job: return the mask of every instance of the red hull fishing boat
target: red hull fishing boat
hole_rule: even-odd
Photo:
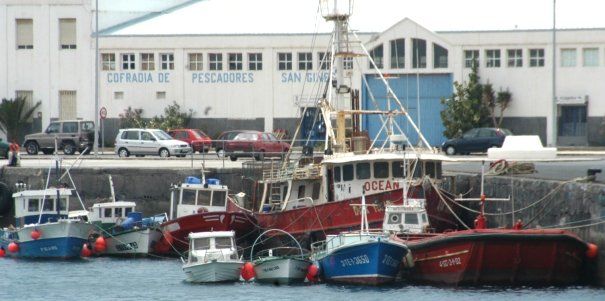
[[[364,193],[368,203],[374,205],[368,212],[369,227],[380,227],[383,220],[385,206],[403,203],[403,192],[401,184],[406,176],[411,183],[410,195],[416,198],[425,198],[430,207],[429,214],[435,227],[446,229],[457,229],[457,223],[452,214],[451,200],[444,196],[438,187],[441,179],[441,163],[449,158],[437,153],[437,149],[432,148],[393,91],[365,47],[348,29],[348,19],[352,10],[352,1],[322,0],[322,15],[326,20],[334,22],[334,38],[327,52],[335,54],[323,56],[321,64],[328,66],[329,71],[325,73],[324,88],[317,89],[315,115],[311,132],[325,132],[325,137],[318,137],[323,143],[323,158],[313,157],[313,146],[304,144],[302,157],[290,163],[290,154],[286,154],[284,162],[247,162],[243,164],[245,194],[251,199],[246,203],[263,229],[279,229],[295,235],[307,235],[312,241],[325,238],[325,234],[359,229],[359,208],[350,205],[360,203]],[[359,91],[351,88],[354,84],[370,89],[365,83],[353,78],[350,72],[342,72],[346,59],[347,69],[365,66],[365,60],[357,60],[362,56],[368,60],[390,96],[386,99],[374,99],[372,90],[366,90],[372,99],[376,109],[361,109]],[[372,141],[361,129],[362,117],[368,115],[378,116],[383,125],[381,130]],[[412,127],[418,141],[408,141],[409,134],[402,131]],[[302,120],[293,137],[298,137],[302,124]],[[305,108],[302,117],[312,115]],[[308,139],[301,133],[303,141]]]
[[[154,248],[154,253],[162,255],[173,254],[179,255],[188,249],[189,245],[188,234],[194,232],[223,231],[234,231],[239,242],[243,246],[255,239],[258,231],[257,225],[253,215],[243,210],[236,210],[232,205],[230,210],[226,208],[233,202],[229,199],[227,186],[221,185],[217,179],[200,179],[193,177],[188,177],[184,183],[172,189],[171,200],[170,220],[160,225],[163,235]],[[174,215],[173,211],[175,198],[175,194],[178,194],[178,202],[176,206],[176,218],[172,219]]]

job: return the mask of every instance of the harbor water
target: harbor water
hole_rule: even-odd
[[[184,281],[185,277],[179,259],[140,259],[94,258],[72,261],[48,261],[1,258],[0,263],[3,279],[0,283],[0,300],[43,300],[47,301],[62,300],[227,300],[231,301],[308,300],[344,300],[348,301],[375,300],[387,301],[392,300],[483,300],[550,300],[605,300],[605,288],[584,286],[531,288],[527,287],[477,287],[469,288],[439,287],[401,283],[396,285],[378,288],[324,284],[306,284],[291,286],[280,286],[241,282],[224,284],[191,284]]]

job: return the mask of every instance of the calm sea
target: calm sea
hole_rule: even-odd
[[[231,301],[274,300],[294,300],[298,301],[333,300],[359,301],[364,300],[411,300],[471,300],[475,301],[504,300],[575,300],[605,300],[605,289],[592,287],[542,288],[512,288],[490,287],[468,288],[444,288],[403,284],[389,287],[375,288],[319,284],[313,285],[284,286],[262,285],[254,283],[241,283],[210,285],[189,284],[183,281],[184,277],[179,259],[129,259],[95,258],[77,261],[34,261],[3,258],[0,262],[0,272],[2,276],[0,283],[0,300],[79,300],[227,300]]]

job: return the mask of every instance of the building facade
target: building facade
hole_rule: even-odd
[[[162,115],[164,108],[174,103],[194,112],[191,126],[201,128],[213,136],[230,129],[287,130],[293,131],[305,107],[313,108],[320,87],[329,77],[324,59],[329,56],[330,33],[297,32],[287,33],[250,33],[246,32],[185,34],[125,34],[123,29],[144,22],[152,22],[157,11],[169,13],[177,8],[184,9],[195,1],[167,1],[163,7],[156,7],[153,13],[142,13],[136,17],[117,17],[108,13],[99,31],[99,106],[107,109],[107,119],[103,120],[105,140],[110,146],[119,127],[119,117],[128,107],[143,109],[143,117]],[[359,37],[397,95],[432,145],[439,145],[445,138],[439,113],[443,108],[441,99],[451,97],[454,82],[467,81],[473,60],[477,60],[482,83],[490,82],[496,91],[507,90],[512,93],[512,103],[505,112],[503,125],[517,134],[538,134],[545,144],[572,145],[605,145],[605,89],[600,87],[600,79],[605,78],[605,29],[557,30],[554,50],[551,30],[474,31],[462,32],[433,32],[409,19],[405,18],[380,32],[358,32]],[[34,119],[39,128],[44,128],[52,119],[95,118],[95,30],[94,2],[83,0],[0,0],[0,23],[7,25],[0,32],[0,63],[0,97],[25,96],[42,104]],[[376,103],[384,105],[391,96],[381,86],[367,59],[345,62],[345,72],[351,88],[360,91],[361,107],[371,109]],[[381,133],[376,117],[366,117],[360,125],[372,135]],[[349,68],[351,64],[359,65],[362,69]]]

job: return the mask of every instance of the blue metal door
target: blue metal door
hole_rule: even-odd
[[[426,74],[422,75],[410,74],[401,74],[388,77],[387,80],[391,88],[431,146],[440,146],[445,139],[443,135],[444,127],[439,113],[444,109],[439,99],[450,97],[453,91],[452,74]],[[375,75],[366,75],[368,85],[363,84],[362,93],[362,108],[368,110],[400,110],[393,97],[387,97],[387,90],[380,78]],[[386,138],[388,124],[383,128],[383,122],[387,117],[375,115],[363,115],[362,120],[363,129],[368,131],[371,139],[378,137],[378,147]],[[403,131],[413,145],[417,145],[419,139],[417,134],[405,116],[396,116],[393,123],[393,132],[397,134]]]

